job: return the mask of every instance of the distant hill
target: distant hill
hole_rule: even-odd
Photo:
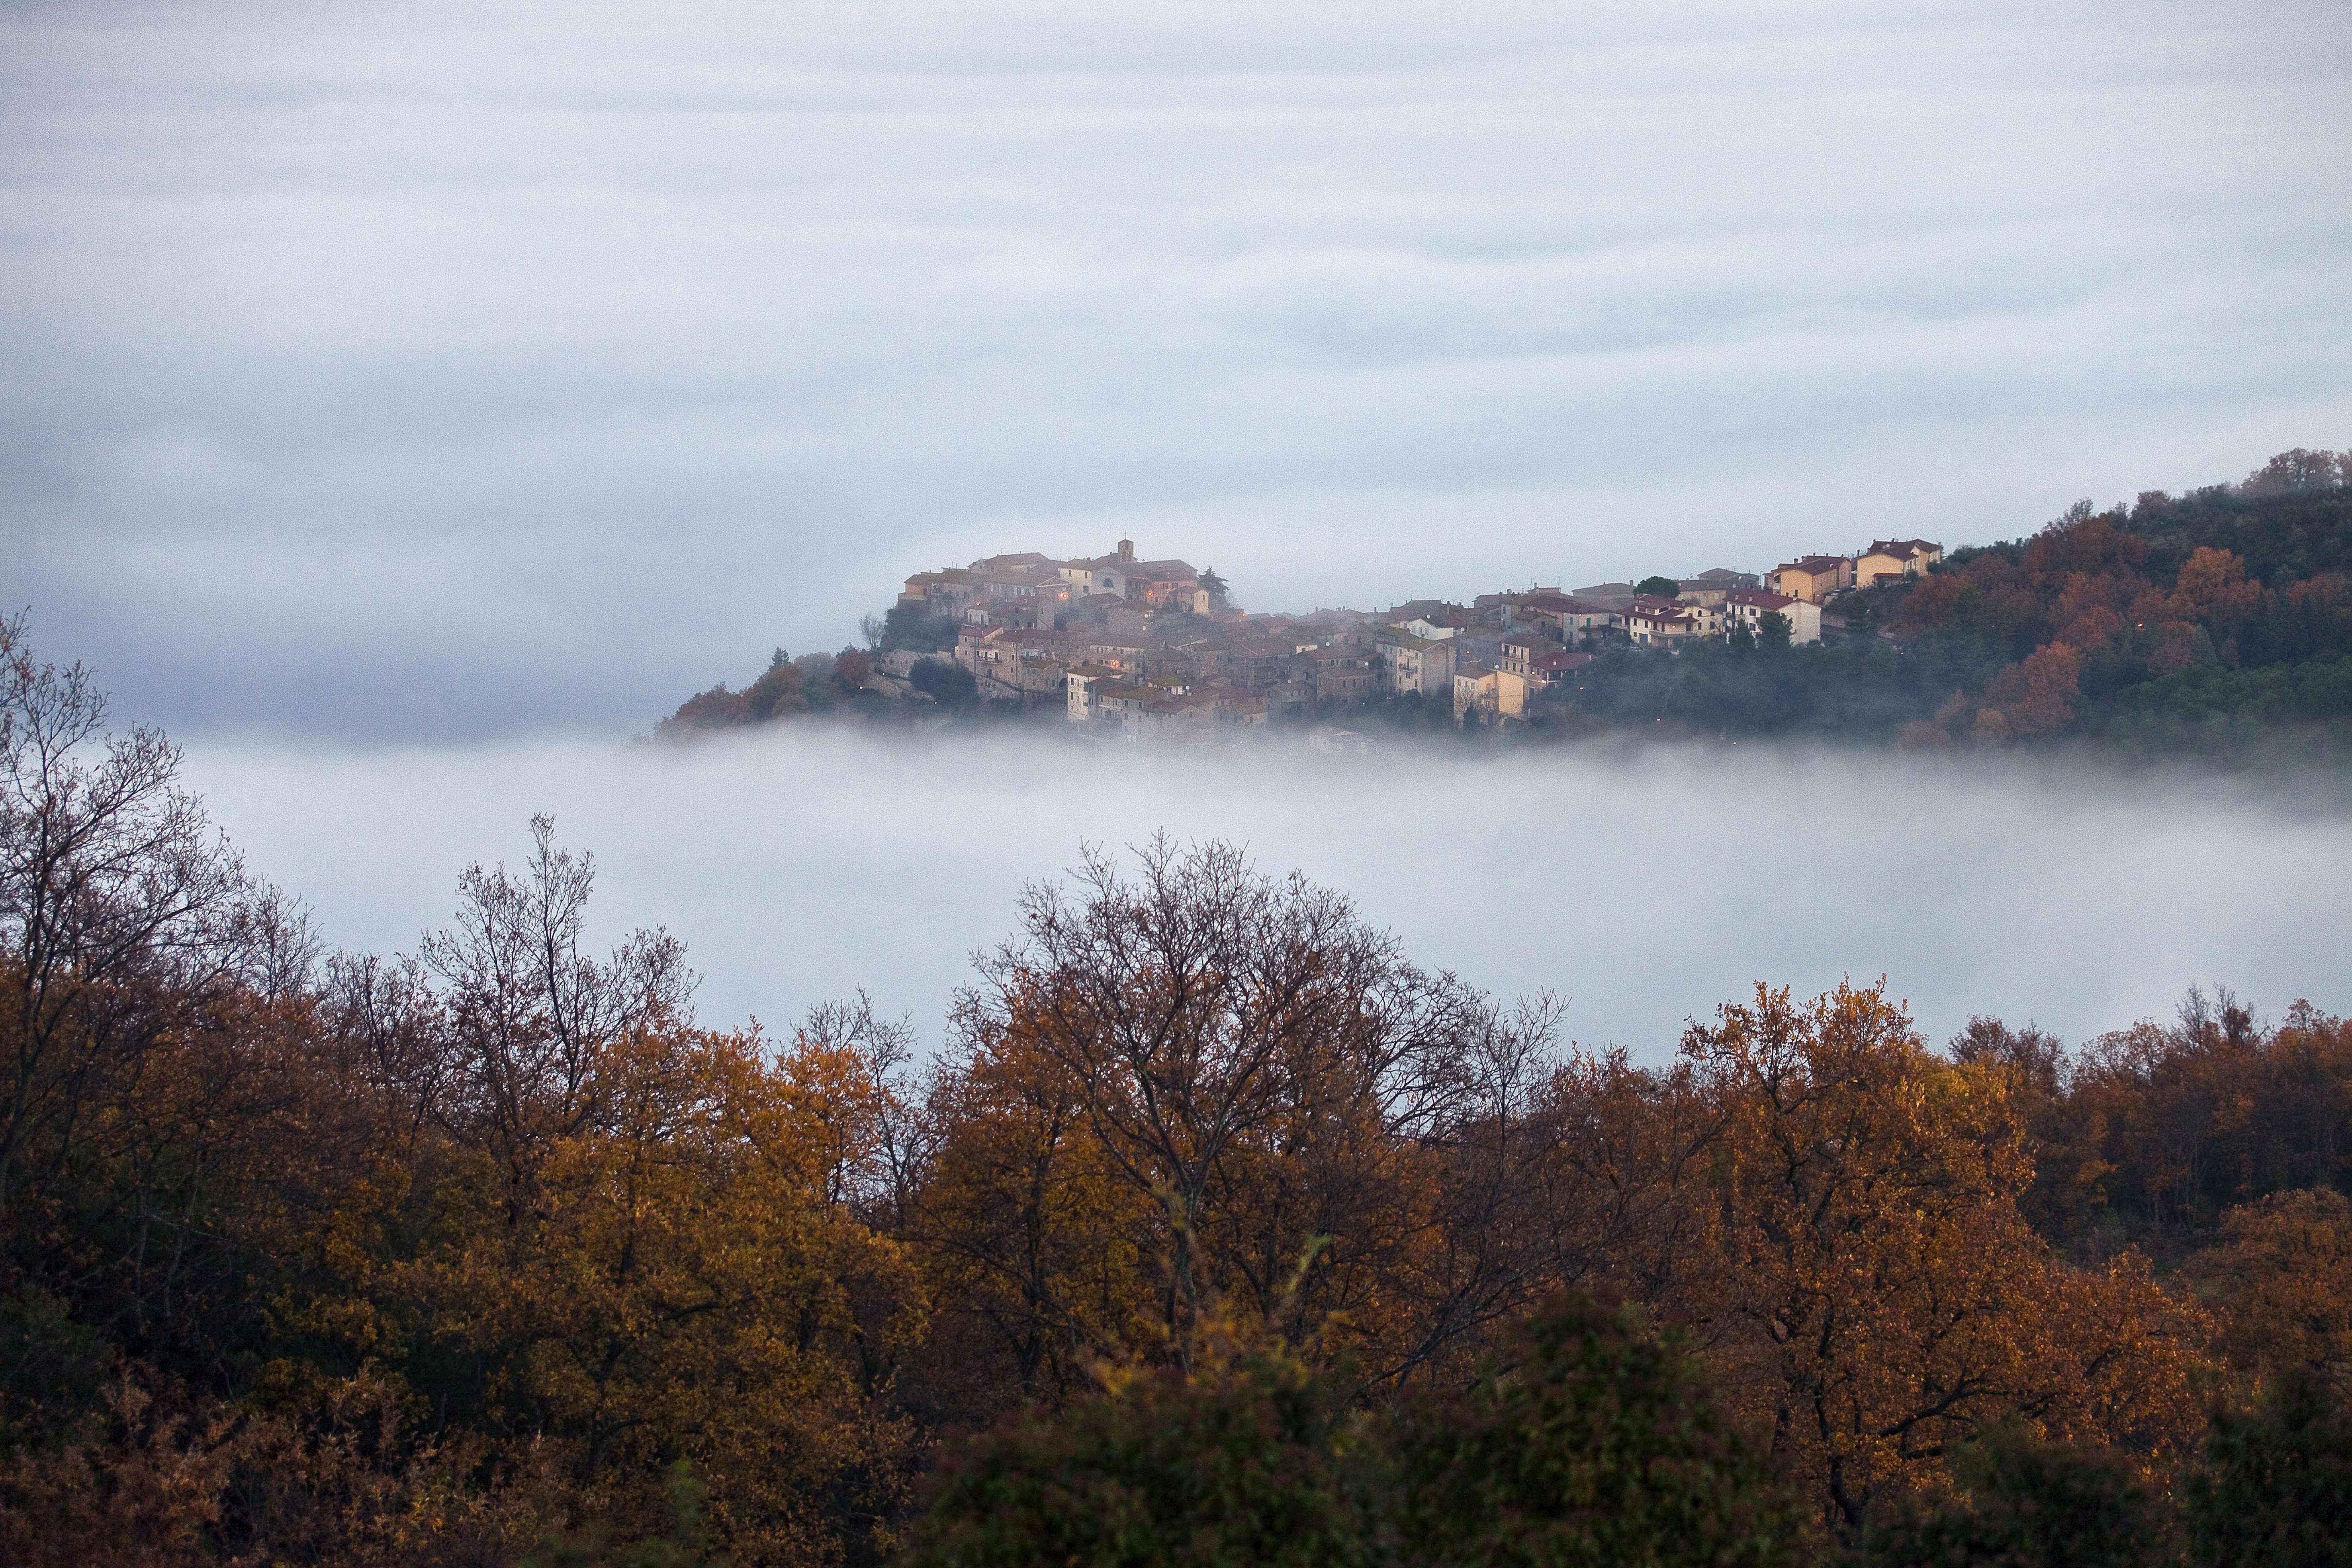
[[[2084,501],[2025,540],[1955,551],[1926,575],[1879,584],[1831,600],[1824,621],[1838,628],[1822,646],[1751,650],[1702,645],[1666,660],[1635,649],[1608,654],[1537,706],[1534,720],[1580,731],[1635,725],[1731,734],[1809,734],[1898,742],[1912,747],[1996,746],[2062,735],[2170,749],[2225,747],[2288,729],[2352,737],[2352,453],[2285,453],[2240,485],[2210,487],[2180,498],[2146,491],[2132,507],[2100,512]]]
[[[1059,581],[1044,557],[1003,557],[917,577],[886,616],[866,618],[869,648],[772,660],[767,672],[739,692],[721,684],[688,700],[660,729],[670,737],[801,716],[956,723],[1023,712],[1060,720],[1066,677],[1095,680],[1126,720],[1173,734],[1230,736],[1248,723],[1475,731],[1491,728],[1442,672],[1403,679],[1399,661],[1438,638],[1465,669],[1522,661],[1524,705],[1491,711],[1491,727],[1519,742],[1567,741],[1599,734],[1814,737],[1918,748],[1993,748],[2072,738],[2137,749],[2221,751],[2283,739],[2352,743],[2352,454],[2294,448],[2240,481],[2177,497],[2155,490],[2105,512],[2081,501],[2031,537],[1952,551],[1924,572],[1830,595],[1821,605],[1821,640],[1729,633],[1683,638],[1673,654],[1628,642],[1621,605],[1590,626],[1577,614],[1599,608],[1545,590],[1481,595],[1471,607],[1417,599],[1382,615],[1240,616],[1215,577],[1210,614],[1134,593],[1058,595],[1053,614],[1022,584]],[[1496,651],[1531,626],[1576,645],[1574,658]],[[1636,585],[1655,594],[1679,586],[1662,575]],[[1135,573],[1126,542],[1110,564]]]

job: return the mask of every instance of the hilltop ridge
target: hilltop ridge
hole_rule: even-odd
[[[1609,733],[1811,736],[1923,748],[1990,748],[2069,736],[2170,749],[2222,747],[2285,731],[2344,738],[2352,726],[2352,456],[2295,447],[2237,483],[2175,496],[2154,490],[2103,512],[2082,501],[2028,538],[1950,551],[1927,539],[1873,540],[1846,555],[1802,554],[1759,573],[1719,566],[1689,577],[1496,590],[1468,602],[1412,598],[1377,611],[1247,612],[1214,568],[1140,556],[1130,540],[1095,558],[1007,552],[909,575],[887,612],[865,619],[866,646],[792,659],[778,648],[766,673],[739,692],[721,684],[689,700],[659,728],[668,737],[819,714],[865,723],[1059,722],[1082,734],[1230,743],[1279,727],[1476,731],[1541,740]]]

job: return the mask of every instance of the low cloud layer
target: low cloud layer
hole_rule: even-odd
[[[1895,529],[1960,541],[2021,532],[2078,496],[2227,479],[2286,444],[2344,444],[2352,163],[2352,18],[2313,5],[1633,7],[739,4],[16,8],[2,21],[0,593],[33,606],[44,647],[94,661],[130,710],[181,729],[406,738],[643,727],[688,690],[757,669],[770,646],[838,647],[905,572],[1001,548],[1100,549],[1120,534],[1222,569],[1249,604],[1288,606],[1769,561]]]
[[[1054,732],[909,745],[803,727],[684,748],[566,742],[365,752],[205,743],[192,752],[189,776],[254,862],[311,902],[333,942],[385,952],[446,921],[463,864],[523,857],[530,812],[555,811],[562,840],[597,854],[599,940],[659,921],[690,944],[705,1020],[789,1026],[814,1002],[865,987],[933,1038],[971,953],[1009,934],[1018,889],[1073,865],[1082,843],[1133,845],[1156,830],[1245,842],[1263,870],[1300,869],[1356,897],[1366,918],[1397,931],[1413,956],[1505,995],[1547,988],[1570,995],[1569,1032],[1663,1060],[1685,1021],[1765,979],[1809,992],[1883,973],[1939,1040],[1978,1011],[2038,1021],[2073,1040],[2168,1010],[2190,983],[2228,983],[2273,1018],[2299,995],[2343,1011],[2352,942],[2352,883],[2314,869],[2352,864],[2352,813],[2337,780],[2312,797],[2184,773],[2089,774],[1995,761],[1920,762],[1853,753],[1735,750],[1476,756],[1402,750],[1337,760],[1301,748],[1218,757],[1084,746]]]

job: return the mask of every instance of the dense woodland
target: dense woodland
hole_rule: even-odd
[[[657,930],[596,957],[580,942],[593,868],[540,820],[521,864],[467,869],[450,923],[407,955],[321,954],[298,912],[221,845],[155,732],[110,732],[86,675],[38,663],[18,622],[5,629],[0,723],[0,1560],[24,1564],[445,1563],[2342,1563],[2352,1525],[2352,1026],[2307,1004],[2266,1025],[2221,994],[2075,1047],[1990,1016],[1931,1043],[1882,985],[1731,998],[1658,1066],[1559,1042],[1545,999],[1508,1007],[1412,960],[1332,890],[1256,873],[1232,847],[1158,845],[1025,894],[1015,931],[977,969],[934,1058],[861,998],[818,1009],[785,1039],[696,1022],[687,954]],[[2250,598],[2241,657],[2272,611]]]
[[[1599,661],[1542,716],[1566,732],[1660,721],[1700,732],[1793,733],[1895,740],[1910,747],[1991,746],[2046,738],[2087,737],[2133,749],[2221,749],[2292,731],[2339,741],[2352,737],[2352,453],[2284,452],[2237,486],[2214,486],[2178,499],[2154,490],[2105,513],[2082,501],[2028,540],[1956,551],[1927,577],[1875,585],[1833,602],[1846,633],[1821,646],[1704,647],[1668,661],[1623,651]]]

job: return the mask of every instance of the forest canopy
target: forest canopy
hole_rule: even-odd
[[[466,868],[449,921],[404,955],[325,952],[299,910],[223,843],[155,731],[112,731],[87,672],[39,663],[18,620],[0,635],[0,1559],[26,1563],[1340,1562],[2063,1562],[2081,1519],[2147,1560],[2324,1562],[2289,1548],[2341,1537],[2352,1318],[2352,1025],[2307,1003],[2269,1026],[2221,993],[2074,1047],[1989,1015],[1933,1043],[1881,981],[1805,997],[1766,983],[1725,1002],[1655,1066],[1559,1040],[1549,998],[1507,1004],[1416,962],[1335,889],[1261,871],[1232,845],[1158,840],[1025,893],[1012,933],[977,965],[936,1054],[861,994],[818,1008],[783,1038],[698,1020],[687,953],[659,929],[596,952],[584,941],[595,866],[537,818],[517,863]]]

